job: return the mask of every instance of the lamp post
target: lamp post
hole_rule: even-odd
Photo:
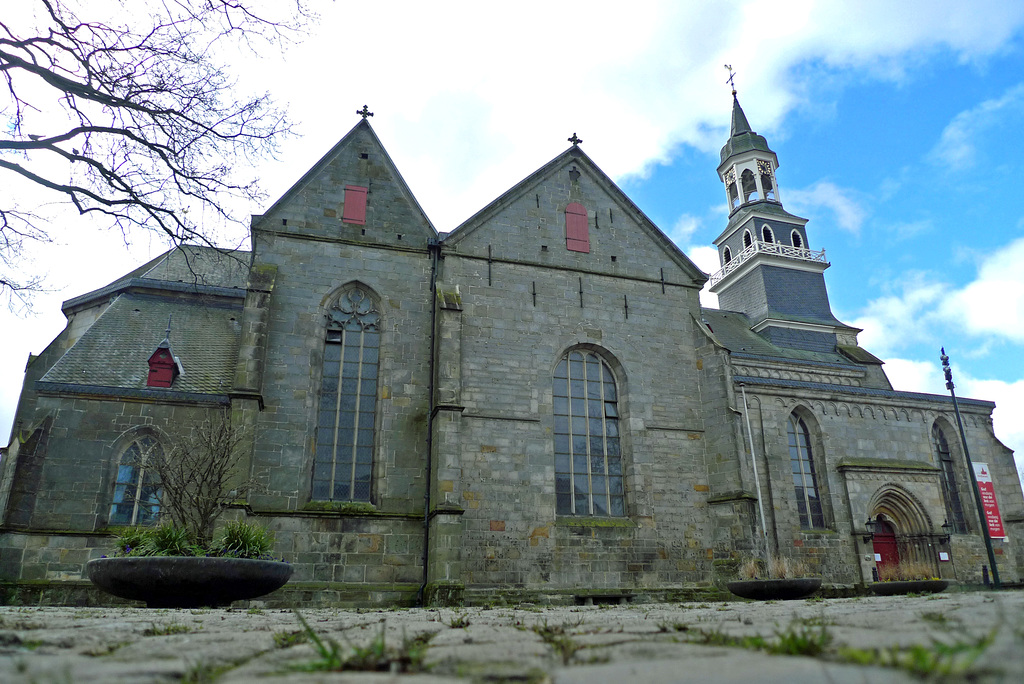
[[[993,547],[982,500],[972,462],[970,457],[956,397],[954,390],[955,385],[952,380],[952,373],[949,363],[949,358],[942,346],[940,358],[946,381],[946,387],[950,392],[956,417],[963,450],[977,508],[991,568],[994,588],[999,590],[1000,582]]]

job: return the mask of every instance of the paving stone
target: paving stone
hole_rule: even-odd
[[[402,609],[367,611],[303,610],[301,615],[325,644],[337,643],[343,652],[369,647],[382,636],[391,648],[422,635],[431,635],[424,662],[426,672],[345,672],[344,681],[367,682],[523,681],[563,683],[612,681],[661,682],[689,681],[884,682],[920,681],[912,673],[899,669],[843,663],[840,649],[861,649],[861,653],[920,646],[923,653],[938,653],[933,643],[971,645],[991,635],[992,641],[961,678],[984,682],[1024,682],[1024,591],[945,593],[926,597],[876,597],[778,602],[689,603],[545,608]],[[286,610],[151,610],[135,608],[65,608],[0,606],[0,681],[17,683],[110,682],[165,682],[216,676],[219,682],[274,682],[301,683],[339,680],[339,675],[309,670],[319,658],[312,643],[278,644],[280,639],[303,631],[297,614]],[[833,638],[822,657],[786,656],[721,644],[758,636],[771,643],[788,631],[817,635],[823,629]]]

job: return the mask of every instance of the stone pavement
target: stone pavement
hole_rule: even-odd
[[[917,597],[825,599],[761,603],[743,602],[627,605],[538,608],[529,606],[455,609],[302,610],[308,631],[294,612],[265,609],[154,610],[131,608],[0,607],[0,681],[42,684],[92,682],[380,682],[403,681],[551,682],[555,683],[712,681],[719,682],[903,682],[922,678],[1004,682],[1024,682],[1024,591],[951,593]],[[336,664],[383,667],[384,672],[324,672],[315,668],[330,662],[333,649]],[[319,638],[328,657],[321,656],[309,633]],[[779,650],[806,655],[777,655]]]

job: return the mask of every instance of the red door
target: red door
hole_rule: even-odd
[[[873,537],[873,545],[874,553],[880,558],[875,562],[879,568],[894,566],[899,563],[899,555],[894,528],[888,523],[883,521],[878,521]]]

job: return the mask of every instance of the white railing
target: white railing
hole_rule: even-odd
[[[711,276],[710,283],[713,287],[726,276],[740,268],[742,264],[749,260],[757,253],[767,254],[804,261],[826,263],[825,250],[815,251],[800,247],[795,247],[779,243],[772,242],[754,241],[751,245],[735,256],[719,271]]]

